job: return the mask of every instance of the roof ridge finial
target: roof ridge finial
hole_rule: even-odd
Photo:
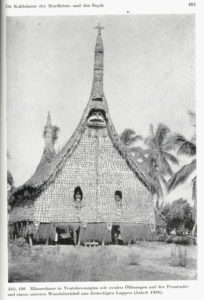
[[[47,113],[47,121],[45,126],[44,129],[43,135],[45,143],[44,154],[47,160],[49,161],[55,154],[54,144],[53,137],[53,127],[51,121],[51,115],[49,110]]]
[[[47,120],[46,127],[52,127],[51,120],[51,114],[49,110],[48,109],[47,116]]]
[[[98,29],[98,35],[101,35],[101,30],[106,28],[102,27],[104,26],[101,26],[100,22],[98,22],[98,25],[94,27],[94,29]]]
[[[96,38],[95,52],[94,59],[94,72],[91,96],[92,96],[92,99],[100,99],[100,101],[102,101],[103,95],[103,60],[104,54],[103,43],[101,34],[101,30],[104,29],[100,24],[99,22],[95,29],[98,29],[98,34]]]

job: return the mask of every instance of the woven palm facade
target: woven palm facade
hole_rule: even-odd
[[[52,127],[50,116],[48,116],[45,135],[45,139],[46,145],[40,162],[33,176],[24,184],[15,190],[11,196],[10,202],[12,206],[10,217],[10,224],[24,221],[36,223],[52,223],[57,225],[61,223],[80,224],[84,227],[91,223],[98,224],[103,224],[108,227],[112,224],[137,225],[153,229],[155,226],[155,218],[153,204],[153,195],[156,189],[155,185],[151,178],[145,173],[142,167],[131,156],[126,148],[121,141],[115,129],[109,114],[107,102],[104,95],[103,86],[103,43],[101,35],[101,27],[97,26],[98,32],[95,49],[93,85],[90,98],[78,126],[70,139],[60,152],[56,154],[53,147],[50,132]],[[92,111],[99,111],[103,113],[103,121],[102,125],[92,126],[89,122],[89,118]],[[83,193],[80,205],[77,205],[73,195],[76,187],[80,187]],[[122,191],[122,204],[119,208],[114,196],[115,191]]]

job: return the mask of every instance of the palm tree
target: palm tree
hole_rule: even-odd
[[[192,199],[194,204],[193,205],[192,218],[193,216],[194,225],[192,231],[192,235],[194,236],[196,231],[197,225],[197,184],[196,175],[192,180]]]
[[[136,142],[141,141],[143,140],[142,136],[135,133],[135,131],[131,129],[125,129],[120,135],[120,139],[121,141],[126,147],[131,155],[137,160],[139,160],[143,161],[145,158],[143,154],[144,149],[143,151],[142,147],[137,146],[133,146]]]
[[[132,145],[135,142],[139,140],[142,140],[142,136],[141,135],[137,135],[134,130],[130,129],[126,129],[120,134],[120,138],[124,145],[128,147]]]
[[[159,124],[156,131],[154,131],[153,125],[150,125],[150,135],[145,141],[145,143],[148,147],[148,149],[144,151],[146,158],[145,162],[149,175],[154,179],[158,186],[157,193],[157,198],[156,209],[161,209],[164,203],[164,189],[167,190],[167,185],[166,176],[172,176],[173,172],[171,165],[171,163],[178,165],[179,164],[178,160],[174,155],[169,152],[169,149],[171,149],[171,142],[168,138],[170,130],[167,126],[163,124]],[[160,200],[161,198],[161,205],[159,205]]]
[[[192,125],[194,128],[194,133],[191,139],[189,140],[184,137],[184,136],[178,134],[174,134],[171,138],[171,141],[172,145],[178,149],[177,152],[178,154],[182,154],[190,157],[194,157],[196,154],[196,130],[195,132],[196,124],[196,118],[195,113],[191,112],[188,112]],[[196,169],[196,158],[192,158],[194,159],[189,163],[183,166],[179,171],[174,174],[170,180],[168,184],[168,191],[171,191],[180,185],[187,181],[187,180],[192,174]],[[197,225],[196,211],[197,206],[196,193],[196,184],[197,178],[198,177],[194,176],[191,182],[192,186],[192,199],[194,204],[193,205],[193,213],[194,225],[192,231],[192,233],[194,236]]]
[[[169,179],[168,186],[168,190],[171,191],[175,189],[178,186],[184,183],[190,176],[196,168],[196,159],[193,159],[190,163],[186,164],[174,174],[170,180]],[[194,187],[196,186],[194,182],[196,179],[196,177],[195,176],[192,180],[192,186],[193,190],[192,191],[192,195],[195,195],[195,192]]]

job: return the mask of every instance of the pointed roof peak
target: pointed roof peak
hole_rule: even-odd
[[[104,94],[103,89],[103,68],[104,54],[103,43],[101,34],[101,30],[105,28],[101,26],[99,22],[98,25],[94,28],[98,30],[98,34],[96,40],[95,50],[94,57],[94,67],[93,80],[91,96],[92,100],[95,101],[99,102],[103,101]]]
[[[100,22],[98,22],[98,25],[93,28],[98,30],[98,35],[101,35],[101,30],[106,28],[102,27],[104,26],[101,26]]]
[[[49,110],[47,113],[47,118],[46,127],[52,127],[51,120],[51,115]]]

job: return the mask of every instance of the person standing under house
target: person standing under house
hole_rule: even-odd
[[[114,198],[115,198],[116,206],[116,215],[119,217],[121,217],[122,211],[122,192],[118,190],[119,191],[115,191]]]
[[[74,190],[74,194],[73,198],[74,196],[75,206],[77,208],[81,208],[82,206],[81,204],[83,196],[83,193],[80,187],[78,185]]]
[[[118,190],[116,190],[114,196],[116,204],[116,216],[119,221],[121,220],[122,212],[122,192]],[[117,226],[117,229],[114,234],[114,244],[123,244],[122,239],[120,231],[120,226]]]

